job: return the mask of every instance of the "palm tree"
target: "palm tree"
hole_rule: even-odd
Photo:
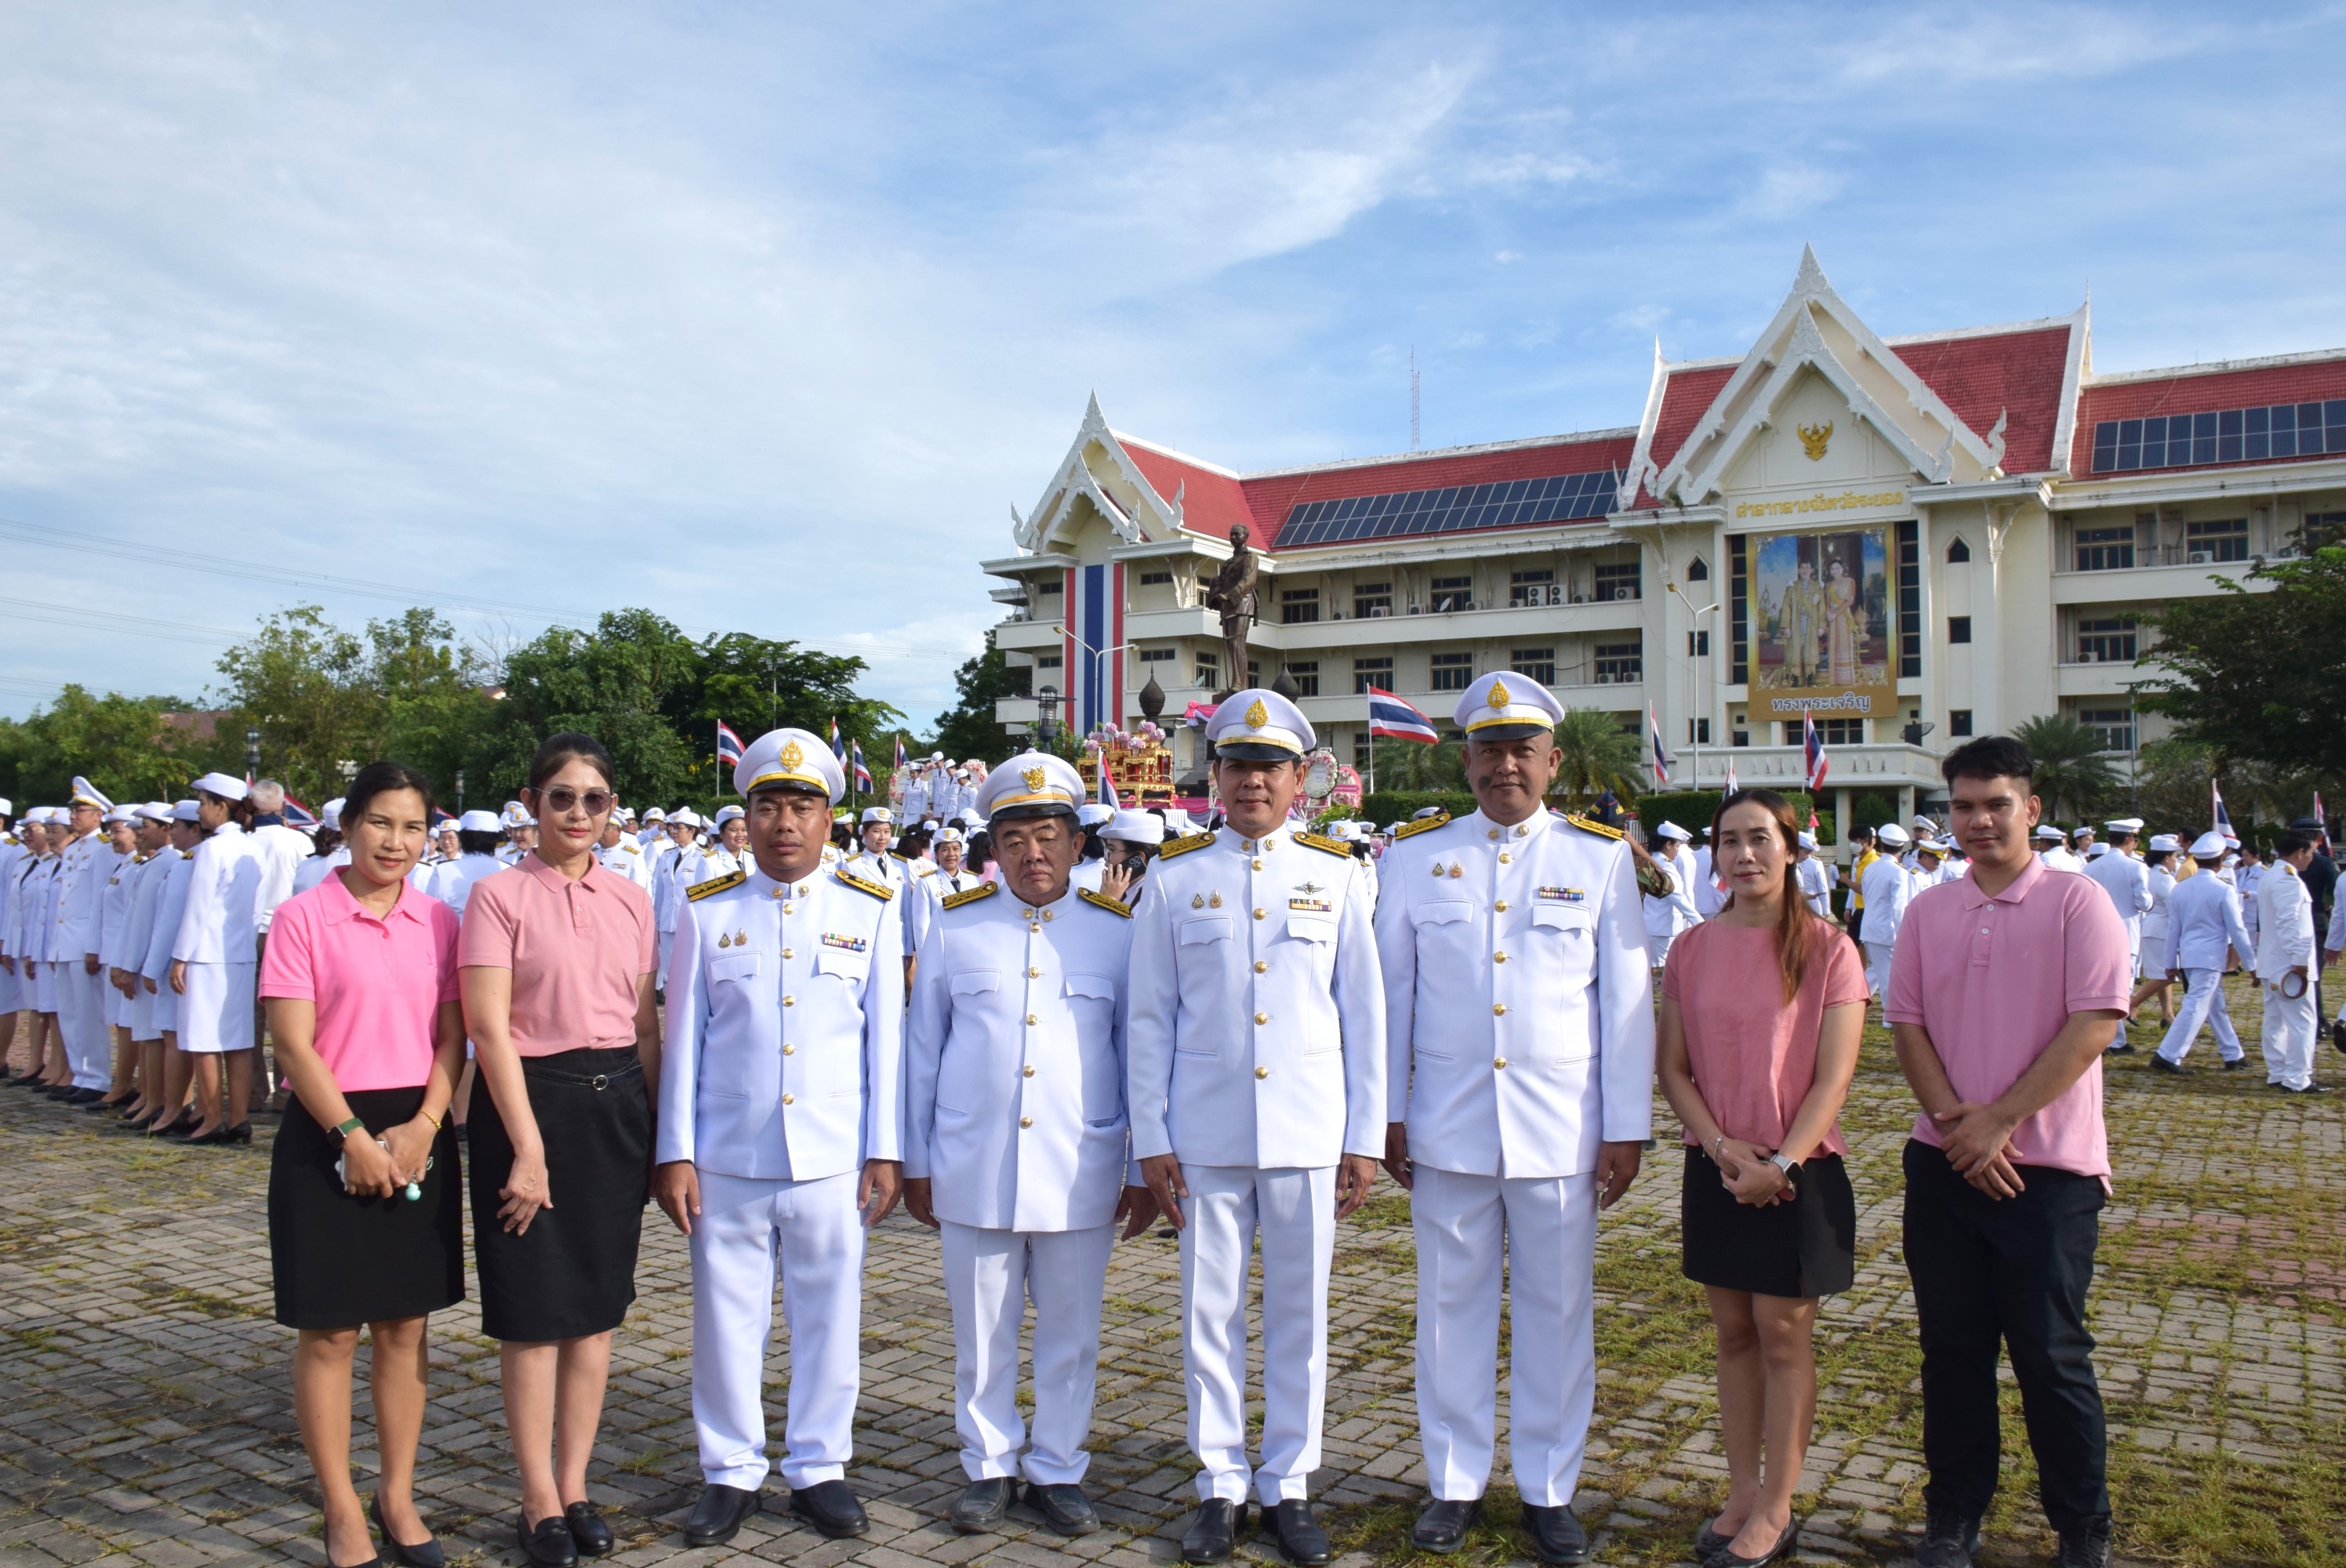
[[[1576,708],[1568,710],[1554,733],[1559,769],[1551,791],[1576,808],[1591,806],[1608,789],[1626,804],[1640,792],[1638,775],[1642,761],[1641,743],[1637,733],[1623,729],[1615,715],[1597,709]]]
[[[2034,787],[2053,817],[2073,821],[2080,820],[2118,791],[2120,780],[2105,756],[2102,735],[2071,718],[2058,715],[2035,718],[2014,728],[2014,738],[2028,748],[2035,762]]]
[[[1374,743],[1374,775],[1378,790],[1421,791],[1460,790],[1464,789],[1463,743],[1449,739],[1434,744],[1406,740],[1382,740]]]

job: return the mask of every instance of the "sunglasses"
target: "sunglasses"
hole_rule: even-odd
[[[583,793],[568,787],[557,786],[537,791],[545,807],[557,813],[566,813],[582,804],[589,815],[599,816],[606,814],[614,807],[615,794],[607,789],[588,789]]]

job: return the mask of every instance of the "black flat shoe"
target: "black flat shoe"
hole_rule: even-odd
[[[1307,1499],[1282,1500],[1270,1512],[1270,1522],[1277,1543],[1290,1562],[1309,1568],[1317,1568],[1329,1563],[1332,1554],[1330,1543]]]
[[[1544,1563],[1571,1565],[1586,1563],[1590,1551],[1586,1531],[1569,1505],[1544,1506],[1524,1504],[1521,1512],[1535,1553]]]
[[[445,1553],[435,1539],[429,1535],[420,1543],[410,1545],[398,1542],[385,1522],[378,1494],[370,1500],[370,1517],[389,1547],[394,1561],[407,1568],[445,1568]]]
[[[2171,1061],[2159,1054],[2154,1054],[2149,1064],[2151,1070],[2174,1075],[2188,1075],[2190,1070],[2179,1064]]]
[[[577,1561],[576,1547],[566,1519],[559,1514],[542,1519],[533,1530],[525,1516],[517,1518],[517,1538],[526,1562],[537,1568],[574,1568]]]
[[[984,1478],[970,1482],[953,1504],[948,1522],[954,1532],[966,1534],[992,1532],[1001,1526],[1015,1491],[1015,1478],[1005,1476]]]
[[[1796,1515],[1790,1519],[1784,1532],[1765,1554],[1756,1557],[1744,1557],[1734,1553],[1730,1548],[1723,1549],[1719,1555],[1707,1560],[1706,1568],[1762,1568],[1791,1554],[1800,1528],[1801,1520]]]
[[[251,1123],[248,1120],[234,1126],[222,1126],[207,1135],[192,1137],[188,1140],[191,1145],[249,1145],[252,1142]]]
[[[1094,1508],[1079,1486],[1070,1483],[1037,1484],[1030,1481],[1025,1488],[1025,1502],[1056,1534],[1065,1537],[1078,1537],[1096,1532],[1101,1525]]]
[[[1412,1531],[1413,1544],[1420,1550],[1445,1553],[1462,1549],[1468,1532],[1482,1515],[1482,1500],[1436,1500],[1430,1502],[1418,1518]]]
[[[843,1481],[832,1479],[807,1488],[793,1489],[790,1497],[790,1512],[806,1522],[829,1539],[842,1539],[861,1536],[869,1530],[869,1520],[862,1504]]]
[[[1731,1537],[1721,1534],[1707,1523],[1698,1532],[1692,1552],[1693,1561],[1707,1567],[1710,1559],[1727,1549],[1731,1542]]]
[[[584,1501],[566,1506],[565,1519],[573,1537],[576,1550],[581,1556],[598,1556],[610,1553],[615,1543],[612,1531],[591,1502]]]
[[[1228,1500],[1213,1499],[1201,1502],[1193,1520],[1181,1539],[1181,1556],[1186,1563],[1199,1564],[1219,1563],[1228,1560],[1234,1551],[1237,1511],[1239,1505]]]
[[[2246,1070],[2249,1064],[2244,1055],[2242,1058],[2221,1061],[2219,1069],[2224,1072],[2239,1072]]]
[[[148,1130],[151,1135],[180,1139],[189,1137],[199,1124],[189,1112],[183,1110],[178,1115],[150,1126]]]
[[[759,1492],[709,1482],[684,1524],[686,1544],[696,1547],[721,1544],[729,1541],[747,1520],[760,1511],[760,1502]]]

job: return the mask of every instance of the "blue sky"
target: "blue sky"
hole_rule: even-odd
[[[2346,126],[2335,108],[2346,9],[2281,3],[2238,23],[2212,6],[1846,6],[1331,5],[217,5],[179,0],[0,11],[0,713],[23,716],[65,682],[199,697],[221,644],[277,606],[313,598],[348,625],[399,608],[401,585],[489,645],[620,604],[867,657],[870,690],[928,723],[993,616],[974,560],[1009,552],[1010,509],[1035,502],[1095,389],[1117,427],[1249,469],[1406,446],[1408,352],[1422,365],[1427,446],[1634,423],[1657,336],[1673,359],[1742,352],[1812,243],[1839,290],[1885,335],[2065,313],[2093,290],[2096,366],[2106,371],[2346,345]],[[189,558],[301,575],[309,586],[195,569]]]

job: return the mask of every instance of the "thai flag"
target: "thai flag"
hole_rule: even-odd
[[[2312,799],[2312,815],[2318,822],[2319,847],[2323,854],[2329,854],[2331,847],[2327,827],[2327,819],[2320,796],[2317,790]]]
[[[1739,791],[1739,786],[1734,765],[1730,759],[1726,766],[1724,784],[1724,793],[1730,797]]]
[[[872,787],[872,777],[868,769],[859,742],[851,741],[850,745],[852,773],[856,789],[862,791],[870,791]]]
[[[2237,836],[2221,796],[2219,785],[2211,778],[2211,787],[2213,830],[2226,839],[2237,840]]]
[[[1812,795],[1822,789],[1829,771],[1829,761],[1823,742],[1811,716],[1804,709],[1803,716],[1803,746],[1806,763],[1806,782],[1808,789]]]
[[[1120,799],[1114,784],[1107,760],[1107,752],[1104,748],[1098,755],[1098,779],[1097,802],[1113,809],[1120,809]]]
[[[720,768],[729,768],[739,764],[746,748],[740,737],[729,727],[720,720],[716,725],[717,759]]]
[[[849,765],[849,754],[846,743],[835,716],[831,722],[830,736],[831,746],[835,757],[844,770]]]
[[[900,776],[903,774],[907,767],[907,755],[903,735],[900,731],[894,738],[892,769],[892,773]]]
[[[1372,738],[1395,738],[1438,745],[1439,736],[1428,716],[1392,693],[1372,686],[1367,688],[1369,732]]]
[[[1652,751],[1651,766],[1657,787],[1671,783],[1673,760],[1667,751],[1663,734],[1653,707],[1649,701],[1648,714],[1650,744]]]

